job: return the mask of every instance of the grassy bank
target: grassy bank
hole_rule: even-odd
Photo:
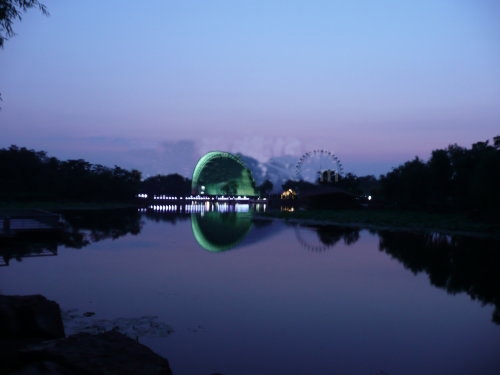
[[[500,226],[490,222],[474,220],[465,215],[392,210],[300,210],[292,212],[277,211],[265,213],[264,216],[277,218],[289,221],[305,222],[325,224],[336,224],[358,226],[365,227],[413,230],[436,231],[451,233],[458,233],[476,235],[483,235],[494,236],[500,238]]]

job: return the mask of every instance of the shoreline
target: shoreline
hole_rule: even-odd
[[[401,231],[437,232],[452,235],[486,238],[500,239],[500,226],[485,221],[475,221],[458,214],[443,214],[409,211],[378,210],[374,211],[366,210],[303,210],[294,212],[272,211],[257,215],[259,219],[281,220],[287,223],[311,225],[331,225],[353,227],[364,229]]]
[[[89,210],[125,209],[129,209],[142,207],[142,205],[137,202],[130,201],[126,202],[114,201],[116,202],[105,202],[93,201],[89,202],[73,201],[35,201],[31,202],[27,201],[25,202],[0,202],[0,209],[22,209],[33,208],[45,210],[59,211],[82,210],[82,211]]]
[[[289,223],[316,225],[335,225],[377,230],[410,231],[435,232],[447,234],[500,239],[500,223],[495,223],[491,221],[473,219],[461,213],[440,213],[420,211],[385,209],[374,209],[360,208],[358,209],[345,209],[280,211],[275,209],[262,213],[256,213],[253,218],[260,219],[271,219],[282,220]],[[9,202],[0,202],[0,209],[18,209],[35,208],[60,213],[67,211],[116,210],[125,209],[135,209],[143,207],[143,202],[125,201],[105,202],[53,201]]]

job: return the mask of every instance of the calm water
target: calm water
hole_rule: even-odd
[[[91,331],[117,326],[167,358],[176,375],[200,375],[218,372],[228,375],[267,374],[500,374],[500,330],[498,308],[500,304],[499,243],[495,241],[427,234],[382,231],[376,232],[358,228],[300,226],[271,221],[253,220],[250,213],[222,213],[187,214],[121,211],[66,215],[69,230],[62,239],[2,246],[4,267],[0,267],[0,294],[41,294],[59,302],[64,311],[68,333],[83,330]],[[83,317],[84,312],[94,312],[95,316]]]

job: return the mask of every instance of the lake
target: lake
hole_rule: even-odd
[[[62,237],[25,241],[2,246],[3,265],[0,269],[0,294],[41,294],[59,303],[63,311],[67,334],[81,331],[96,332],[117,327],[168,359],[175,375],[206,375],[217,372],[226,375],[267,374],[483,374],[500,374],[500,242],[493,239],[347,227],[302,225],[258,218],[253,209],[229,207],[223,212],[208,211],[208,207],[181,210],[173,205],[138,210],[68,212],[64,214],[66,230]]]

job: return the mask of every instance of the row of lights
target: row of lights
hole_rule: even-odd
[[[153,200],[173,200],[202,201],[212,200],[221,201],[248,201],[252,198],[245,196],[212,196],[198,195],[194,196],[192,195],[185,197],[181,197],[162,195],[153,195]],[[143,193],[137,195],[138,198],[147,199],[149,194],[141,194]],[[263,201],[267,200],[267,198],[259,198],[259,200]]]

